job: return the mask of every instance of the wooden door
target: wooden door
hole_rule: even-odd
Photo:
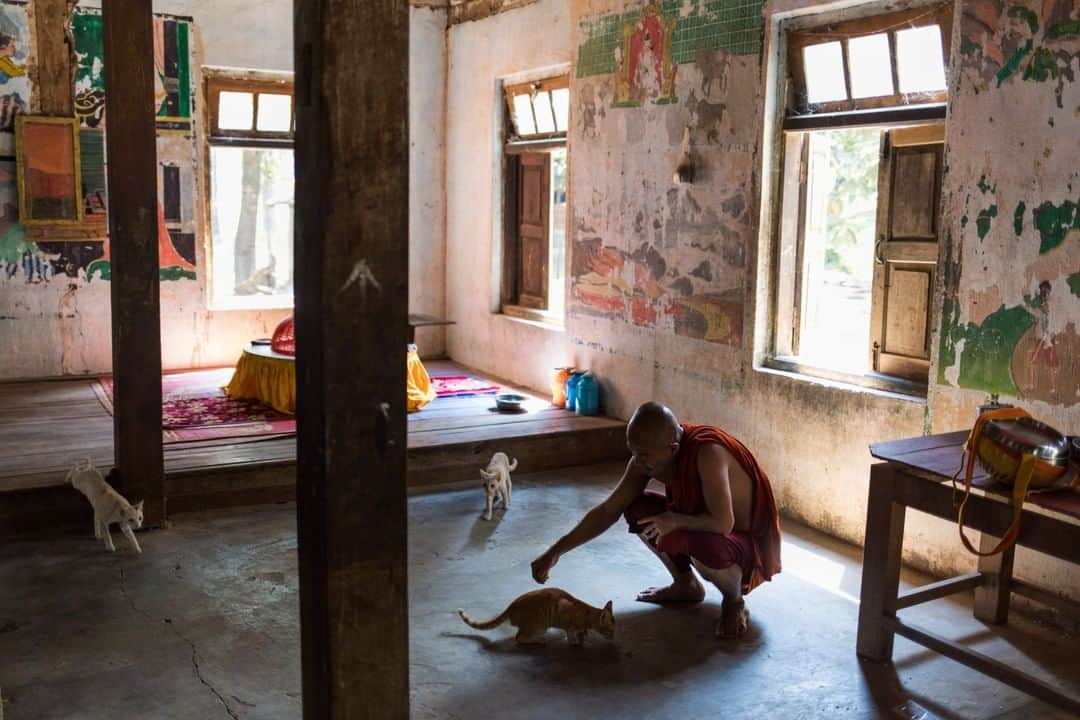
[[[872,366],[875,371],[923,383],[927,381],[930,358],[930,308],[937,269],[940,232],[940,205],[944,134],[942,124],[893,129],[883,133],[879,182],[871,329]]]
[[[532,153],[520,155],[518,219],[518,305],[545,310],[548,305],[548,281],[550,210],[550,168],[549,155],[545,153]]]

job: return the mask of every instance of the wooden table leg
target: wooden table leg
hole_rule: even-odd
[[[993,624],[1004,624],[1007,620],[1011,593],[1010,589],[1014,562],[1015,544],[1001,553],[991,556],[978,558],[978,570],[983,576],[982,585],[975,589],[974,602],[974,616],[981,621]],[[987,552],[993,548],[1000,539],[983,532],[980,541],[980,551]]]
[[[872,466],[870,479],[857,637],[857,653],[864,658],[884,662],[891,661],[894,633],[882,622],[885,617],[895,617],[906,508],[893,501],[896,467],[888,462]]]

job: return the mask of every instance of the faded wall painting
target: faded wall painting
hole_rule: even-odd
[[[191,133],[192,124],[192,85],[190,69],[190,20],[168,16],[154,15],[154,72],[155,90],[154,103],[159,133]],[[77,60],[75,87],[75,100],[76,112],[84,126],[90,128],[105,127],[105,81],[102,16],[98,10],[77,8],[72,19],[72,32]]]
[[[968,0],[963,6],[960,58],[948,139],[951,159],[946,179],[946,226],[949,230],[938,364],[938,383],[1070,406],[1080,402],[1080,168],[1076,161],[1076,139],[1080,134],[1080,85],[1077,81],[1080,23],[1071,0],[1013,3]]]
[[[192,25],[189,19],[156,14],[153,18],[155,83],[154,109],[157,115],[158,154],[163,169],[159,174],[159,247],[160,279],[165,280],[196,279],[196,242],[193,198],[196,188],[193,122],[194,93],[191,73]],[[87,218],[105,221],[108,204],[106,183],[104,131],[105,123],[105,78],[102,17],[99,10],[78,8],[73,15],[72,28],[77,60],[74,95],[77,114],[81,122],[83,205]],[[107,240],[84,267],[88,280],[108,280],[110,276],[110,254]]]
[[[580,192],[574,202],[570,313],[611,319],[731,346],[742,345],[746,279],[746,255],[756,227],[751,208],[763,20],[761,0],[650,4],[641,9],[584,20],[579,25],[577,79],[572,88],[573,177]],[[687,128],[696,172],[694,184],[678,184],[672,179]]]
[[[2,2],[0,6],[0,156],[13,157],[15,153],[14,134],[14,120],[18,114],[27,112],[30,99],[30,80],[28,70],[28,61],[30,34],[26,6],[22,3]]]
[[[676,19],[664,16],[656,4],[645,6],[636,20],[624,20],[622,44],[616,49],[616,95],[614,105],[620,107],[635,107],[647,99],[662,104],[674,101],[674,77],[675,67],[672,61],[672,42]]]
[[[25,224],[50,224],[77,223],[81,218],[81,178],[79,169],[78,129],[75,119],[31,116],[20,116],[16,123],[17,160],[19,173],[20,219]]]

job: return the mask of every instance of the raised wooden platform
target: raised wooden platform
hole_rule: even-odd
[[[517,386],[513,389],[531,397],[526,414],[494,413],[492,395],[438,399],[408,418],[408,484],[411,491],[480,479],[478,471],[496,450],[518,458],[520,473],[588,464],[627,457],[624,423],[603,417],[581,417],[556,407]],[[0,384],[0,505],[0,535],[21,534],[49,524],[49,516],[86,506],[85,499],[64,484],[65,475],[75,460],[88,456],[104,471],[110,467],[113,453],[112,420],[92,391],[90,379]],[[259,439],[189,442],[164,446],[168,513],[292,499],[295,485],[295,436]],[[478,374],[448,361],[424,361],[431,375]]]

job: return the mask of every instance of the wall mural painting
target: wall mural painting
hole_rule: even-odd
[[[1080,20],[1076,19],[1073,0],[1047,0],[1043,2],[982,1],[965,3],[961,27],[961,52],[956,94],[965,96],[953,118],[972,134],[1022,134],[1019,145],[1043,149],[1031,155],[1033,166],[1011,164],[994,170],[990,160],[980,155],[951,169],[952,200],[958,243],[948,233],[943,271],[945,289],[938,362],[938,383],[1066,406],[1080,404],[1080,195],[1080,172],[1072,160],[1056,152],[1074,142],[1071,126],[1075,109],[1062,101],[1073,91],[1080,48]],[[1001,94],[1028,109],[1017,127],[999,129]],[[966,267],[977,268],[965,276]]]
[[[81,176],[79,165],[78,128],[75,118],[65,118],[21,115],[16,122],[16,142],[19,179],[18,188],[20,202],[19,209],[20,220],[25,224],[73,224],[81,222],[82,205]]]
[[[192,121],[194,105],[191,73],[192,25],[189,19],[156,14],[153,18],[155,83],[154,107],[156,112],[159,156],[165,154],[182,158],[182,162],[163,163],[158,207],[160,280],[196,279],[196,246],[193,215],[186,207],[181,215],[182,184],[194,182],[194,162],[195,152]],[[75,107],[82,126],[80,135],[85,214],[89,218],[105,218],[107,207],[104,136],[106,87],[105,83],[102,17],[99,10],[78,8],[73,15],[72,26],[77,62],[75,82]],[[95,253],[83,252],[78,258],[89,260],[83,265],[88,281],[111,279],[111,263],[107,239]],[[170,145],[171,141],[190,142],[190,148]]]
[[[760,52],[763,29],[763,0],[710,0],[692,5],[689,10],[678,0],[648,3],[645,8],[581,21],[581,31],[585,39],[578,48],[577,78],[612,74],[616,83],[612,107],[637,107],[647,100],[659,105],[675,103],[675,78],[677,65],[695,62],[703,51],[721,49],[736,55],[754,55]]]
[[[158,134],[174,133],[186,135],[192,133],[192,99],[190,65],[190,21],[182,18],[154,15],[154,28],[155,105]],[[77,60],[75,91],[76,112],[85,128],[103,128],[105,123],[105,83],[102,17],[99,10],[78,8],[72,17],[72,32]]]
[[[84,205],[83,212],[84,221],[105,224],[107,220],[107,192],[104,135],[103,130],[81,128],[79,133],[80,143],[80,164]]]
[[[636,113],[626,121],[637,133],[631,144],[650,132],[661,134],[677,157],[687,124],[703,145],[725,153],[711,185],[694,188],[657,185],[645,160],[627,153],[622,161],[624,186],[601,188],[575,211],[575,237],[572,256],[571,313],[602,317],[698,339],[736,346],[742,343],[744,307],[743,274],[745,251],[754,224],[743,187],[752,177],[752,142],[741,143],[725,102],[748,105],[744,113],[753,117],[756,84],[727,84],[733,67],[756,78],[763,34],[763,0],[710,0],[689,4],[676,0],[649,3],[642,9],[582,20],[577,55],[577,78],[574,102],[580,122],[575,128],[584,142],[577,156],[591,173],[589,153],[596,151],[595,163],[605,163],[601,141],[615,132],[623,112]],[[736,85],[750,96],[733,98],[729,89]],[[637,109],[608,113],[607,108]]]
[[[196,279],[195,254],[195,234],[170,229],[166,223],[163,205],[160,200],[157,204],[158,229],[159,279],[163,281],[174,281],[182,279]],[[111,264],[108,240],[105,240],[102,254],[86,266],[87,281],[98,279],[107,281],[111,279]]]
[[[616,48],[616,84],[615,107],[635,107],[648,100],[661,104],[674,102],[675,67],[672,61],[672,49],[671,45],[676,19],[664,16],[656,4],[645,6],[636,21],[624,22],[622,44]]]
[[[665,261],[655,249],[645,245],[633,253],[602,246],[599,238],[587,238],[575,244],[573,260],[574,281],[572,289],[575,312],[584,315],[624,319],[638,326],[668,329],[678,335],[736,346],[741,343],[743,323],[743,303],[741,290],[722,293],[695,293],[689,277],[670,278]]]
[[[3,2],[0,6],[0,157],[11,157],[15,156],[14,127],[16,115],[27,112],[30,98],[30,82],[27,63],[30,38],[29,23],[25,4]]]

